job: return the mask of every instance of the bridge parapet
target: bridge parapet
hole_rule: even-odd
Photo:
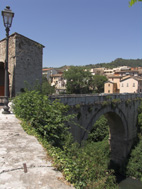
[[[95,95],[91,94],[78,94],[62,95],[53,95],[48,98],[52,101],[56,99],[59,99],[63,104],[72,105],[81,104],[86,105],[93,104],[97,102],[98,103],[100,103],[104,101],[112,101],[114,99],[119,99],[123,101],[125,101],[129,99],[131,100],[134,99],[138,98],[142,98],[142,93],[129,93],[125,94],[110,94],[112,95],[108,94],[106,95],[96,94],[98,95],[94,94]]]

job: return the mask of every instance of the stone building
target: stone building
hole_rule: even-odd
[[[42,58],[43,50],[44,46],[20,34],[16,33],[15,33],[9,36],[9,51],[8,62],[9,82],[9,95],[10,97],[14,96],[19,92],[25,87],[25,82],[26,82],[31,86],[33,86],[38,79],[39,83],[41,82],[42,78]],[[6,39],[4,39],[0,41],[0,96],[4,96],[4,65],[5,61],[6,43]]]

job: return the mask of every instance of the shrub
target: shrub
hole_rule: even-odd
[[[68,149],[61,152],[56,155],[59,157],[56,157],[55,165],[57,166],[59,170],[63,170],[66,178],[69,182],[74,183],[75,188],[116,188],[115,177],[113,174],[113,170],[108,170],[109,158],[109,146],[107,138],[106,140],[105,140],[101,142],[88,142],[86,143],[81,147],[74,143],[70,145],[69,152]]]
[[[41,88],[42,94],[47,95],[49,95],[55,93],[55,86],[51,86],[46,77],[44,75],[42,78],[42,84]]]
[[[97,142],[98,141],[102,141],[105,137],[109,135],[109,126],[107,120],[104,116],[101,116],[99,120],[97,120],[92,129],[89,135],[88,136],[88,141],[92,142],[91,141]]]
[[[135,147],[134,146],[134,150],[133,148],[130,155],[130,158],[128,162],[126,173],[129,176],[131,176],[141,180],[142,182],[142,103],[141,101],[138,111],[139,111],[138,120],[138,134],[139,140]]]
[[[23,126],[30,134],[34,134],[42,143],[44,147],[48,148],[48,153],[52,156],[54,160],[54,164],[58,170],[62,170],[65,177],[69,182],[73,183],[76,188],[116,188],[115,179],[113,175],[113,170],[108,170],[109,158],[109,146],[107,138],[101,142],[92,142],[93,141],[86,142],[81,146],[77,143],[73,142],[73,137],[68,131],[68,129],[65,125],[71,121],[74,117],[74,115],[67,115],[68,107],[64,105],[57,101],[50,102],[47,96],[45,96],[36,91],[28,91],[21,94],[14,99],[14,104],[13,108],[17,116],[25,120]],[[98,133],[101,128],[102,124],[98,131]],[[99,136],[97,136],[97,141],[98,141]],[[103,136],[101,140],[105,137]]]
[[[51,103],[47,96],[40,94],[40,92],[36,91],[28,91],[24,93],[22,93],[14,99],[14,107],[13,105],[14,113],[19,116],[18,117],[23,119],[29,122],[31,126],[35,128],[41,135],[47,138],[47,139],[52,145],[57,146],[59,145],[62,146],[65,140],[65,137],[68,133],[68,129],[65,125],[65,121],[66,122],[73,118],[73,115],[66,115],[67,109],[68,111],[68,106],[63,105],[63,104],[56,100]]]
[[[130,155],[130,157],[127,167],[127,175],[130,176],[134,177],[141,180],[142,182],[142,138],[141,138],[139,143],[138,144],[132,151]]]

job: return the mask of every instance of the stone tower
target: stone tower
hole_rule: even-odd
[[[9,82],[9,95],[10,97],[14,96],[24,88],[25,88],[25,81],[29,86],[33,86],[38,79],[39,84],[40,82],[41,84],[42,76],[42,60],[43,50],[44,46],[22,35],[17,33],[13,33],[13,34],[9,36],[9,51],[8,62]],[[6,45],[6,39],[4,39],[0,41],[0,96],[4,96],[4,90],[3,92],[4,86],[4,69]]]

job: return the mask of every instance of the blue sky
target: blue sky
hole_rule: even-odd
[[[52,67],[59,67],[65,65],[83,65],[110,62],[117,58],[134,59],[142,58],[142,3],[140,2],[129,8],[128,5],[129,0],[0,0],[0,11],[2,11],[8,4],[15,14],[10,32],[10,34],[17,32],[23,35],[44,45],[45,47],[43,53],[43,66]],[[2,16],[0,19],[0,39],[5,38],[5,29],[3,25]]]

